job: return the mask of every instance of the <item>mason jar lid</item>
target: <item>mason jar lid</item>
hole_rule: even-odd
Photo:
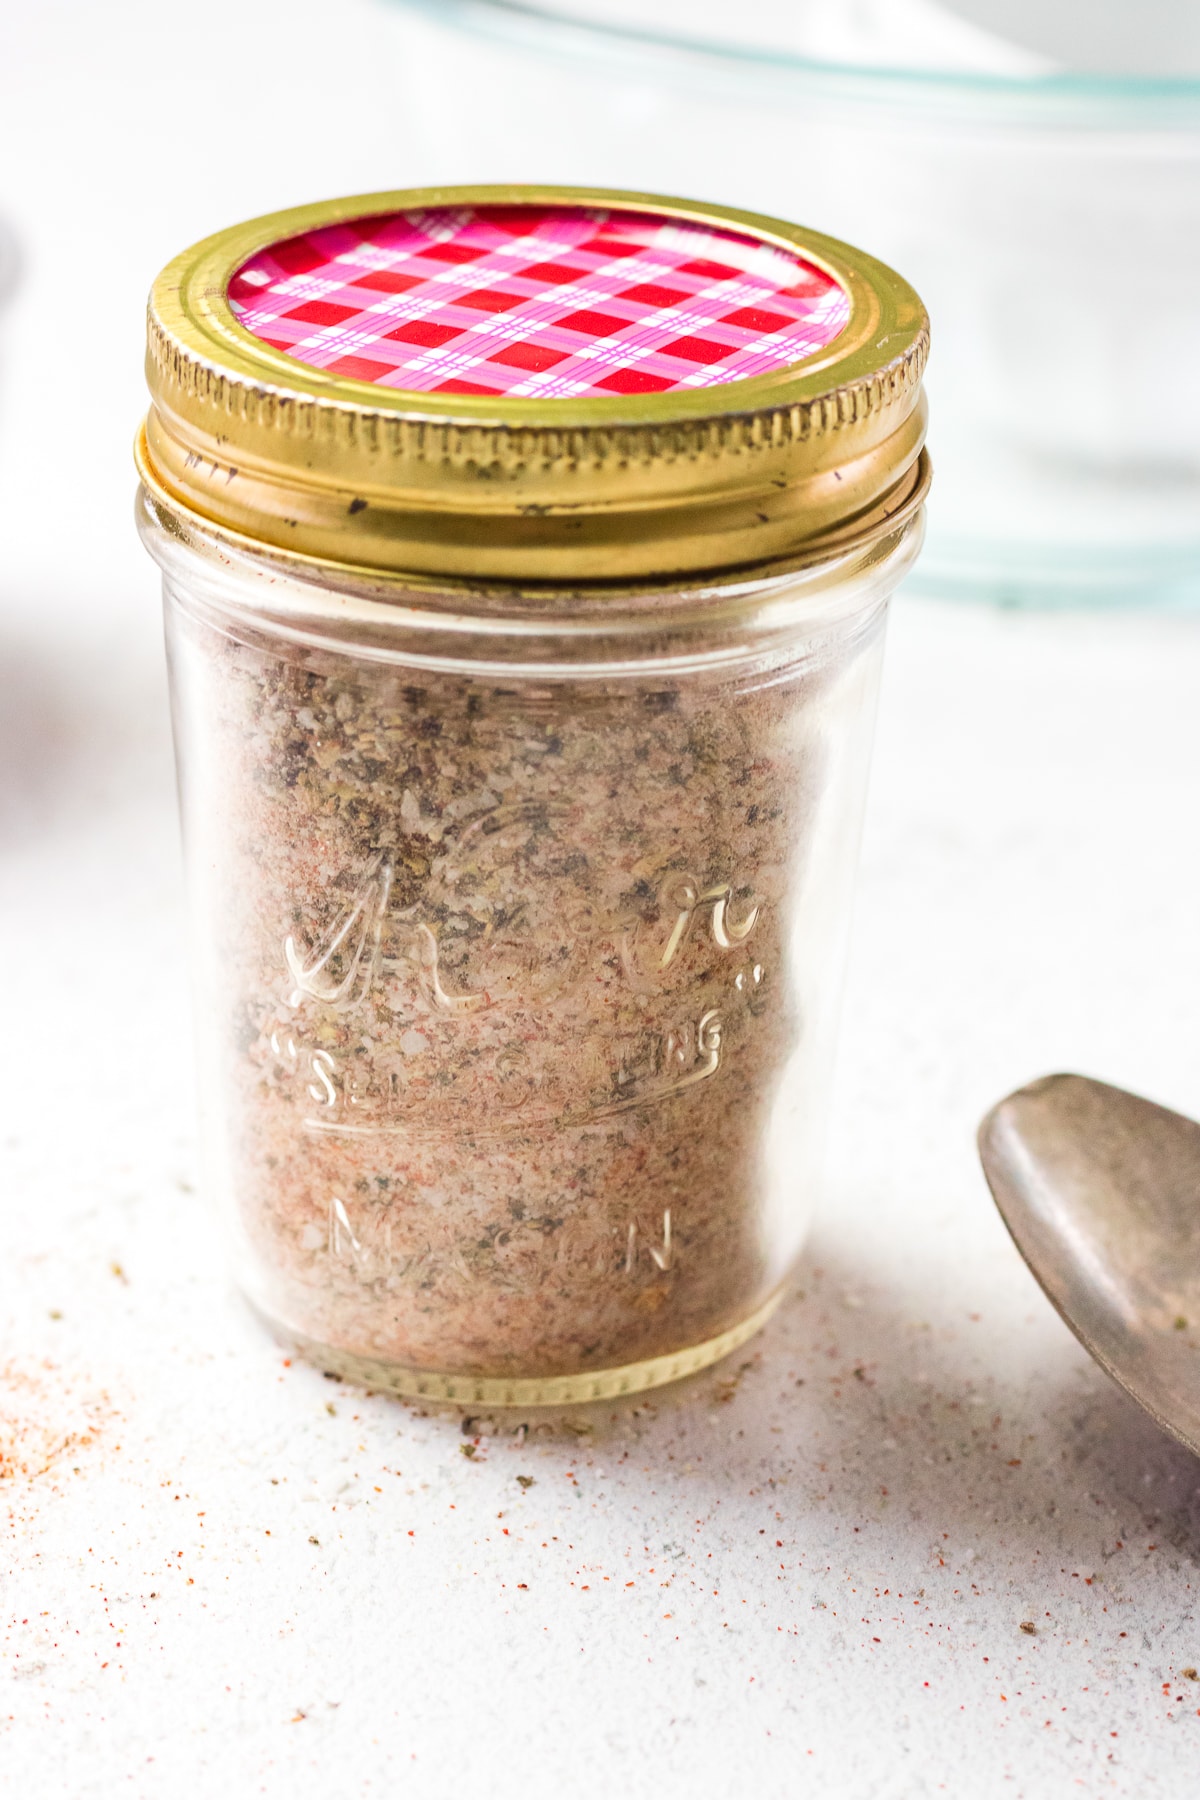
[[[142,479],[156,497],[237,537],[300,558],[362,570],[468,580],[568,583],[659,579],[829,557],[892,531],[921,505],[928,482],[922,374],[928,347],[928,317],[915,291],[886,265],[838,241],[770,217],[645,194],[547,187],[457,187],[372,194],[281,211],[220,232],[179,255],[156,280],[149,301],[147,371],[152,404],[136,449]]]

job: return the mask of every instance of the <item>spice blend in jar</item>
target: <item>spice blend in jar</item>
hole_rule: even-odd
[[[275,1329],[320,1364],[408,1394],[527,1404],[593,1398],[649,1386],[712,1362],[756,1329],[782,1291],[813,1204],[886,602],[917,550],[924,493],[924,309],[903,280],[859,252],[778,221],[647,196],[479,189],[369,196],[251,222],[199,245],[165,270],[151,297],[148,369],[153,403],[139,447],[142,534],[163,569],[195,947],[207,1176],[228,1221],[240,1283]]]

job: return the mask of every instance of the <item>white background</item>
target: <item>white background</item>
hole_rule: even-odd
[[[130,443],[141,408],[141,307],[151,277],[175,249],[237,217],[324,194],[438,179],[439,144],[414,141],[396,97],[412,78],[404,23],[366,0],[96,6],[45,1],[0,16],[0,211],[16,228],[23,270],[0,329],[0,1455],[45,1472],[0,1477],[0,1793],[40,1796],[601,1796],[1191,1795],[1200,1764],[1199,1620],[1200,1472],[1092,1367],[1042,1298],[995,1217],[972,1151],[976,1119],[1007,1088],[1057,1067],[1080,1067],[1199,1113],[1196,780],[1200,630],[1194,620],[1026,617],[897,601],[864,856],[827,1199],[794,1296],[750,1350],[686,1388],[587,1420],[590,1429],[427,1416],[290,1367],[229,1294],[195,1180],[178,860],[154,573],[133,537]]]

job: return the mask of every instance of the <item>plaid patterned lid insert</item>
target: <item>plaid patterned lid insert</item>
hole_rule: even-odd
[[[765,374],[797,362],[828,346],[848,323],[849,296],[831,276],[792,252],[730,231],[711,229],[660,215],[594,208],[538,207],[439,208],[326,225],[273,245],[245,262],[229,282],[228,299],[241,324],[268,345],[328,373],[397,390],[460,395],[562,398],[643,394],[708,387]]]

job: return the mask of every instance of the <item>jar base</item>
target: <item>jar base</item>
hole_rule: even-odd
[[[784,1296],[786,1283],[749,1317],[719,1335],[686,1349],[605,1370],[557,1376],[518,1378],[449,1374],[411,1368],[336,1348],[308,1338],[262,1314],[270,1329],[303,1359],[327,1373],[341,1376],[369,1389],[409,1399],[500,1407],[568,1406],[604,1401],[653,1389],[698,1373],[739,1348],[765,1324]]]

